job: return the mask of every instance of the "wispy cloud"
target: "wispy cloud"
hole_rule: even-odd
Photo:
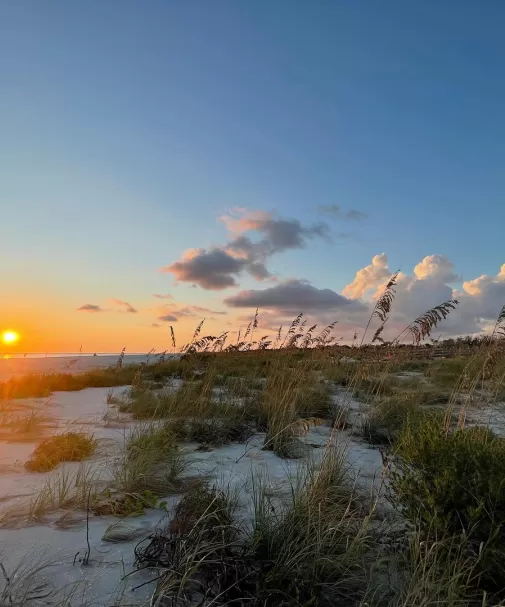
[[[82,311],[86,312],[95,313],[104,312],[104,309],[99,306],[100,305],[90,304],[89,303],[83,305],[78,308],[77,307],[77,311]]]
[[[205,317],[210,319],[214,316],[228,315],[226,311],[213,310],[208,308],[196,305],[188,305],[174,302],[161,305],[154,309],[158,320],[167,321],[174,319],[174,322],[186,318],[200,318]]]
[[[173,296],[170,294],[160,294],[156,293],[152,295],[155,298],[165,300],[173,300]]]
[[[167,314],[158,317],[158,320],[164,322],[177,322],[178,320],[178,318],[173,315],[169,314]]]
[[[122,300],[116,299],[112,299],[113,303],[121,308],[121,311],[128,313],[132,313],[134,314],[138,312],[130,303]]]
[[[360,221],[366,218],[367,214],[355,209],[351,209],[347,211],[343,211],[340,205],[334,204],[328,205],[320,205],[318,208],[319,212],[328,215],[332,216],[339,219]]]

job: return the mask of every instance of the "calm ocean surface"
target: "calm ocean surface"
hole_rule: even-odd
[[[59,372],[78,373],[87,371],[94,368],[103,368],[115,365],[119,354],[98,354],[98,356],[77,354],[42,355],[3,355],[0,359],[0,382],[13,376],[31,373],[44,373]],[[131,364],[149,361],[154,363],[158,358],[160,354],[135,354],[131,355],[125,355],[123,364]],[[166,354],[167,358],[171,355]]]

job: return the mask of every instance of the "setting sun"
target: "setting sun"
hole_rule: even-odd
[[[16,343],[19,339],[19,334],[13,331],[6,331],[2,333],[1,338],[3,342],[3,343],[8,345]]]

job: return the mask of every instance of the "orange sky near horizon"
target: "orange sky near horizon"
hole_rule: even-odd
[[[0,343],[0,350],[3,354],[46,353],[77,353],[82,348],[82,353],[119,352],[125,347],[127,352],[147,352],[154,348],[158,351],[172,350],[169,322],[157,322],[161,326],[155,329],[151,326],[153,322],[152,315],[143,313],[133,314],[107,312],[97,313],[81,312],[61,306],[55,308],[46,302],[41,302],[37,309],[25,302],[3,301],[0,305],[0,333],[10,330],[18,333],[20,338],[18,342],[11,344]],[[189,341],[199,320],[194,318],[173,321],[177,348]],[[227,329],[224,319],[215,320],[207,319],[205,325],[205,334],[216,334]]]

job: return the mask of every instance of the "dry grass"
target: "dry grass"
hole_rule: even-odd
[[[457,304],[448,301],[418,318],[392,343],[382,342],[394,300],[394,276],[369,321],[375,344],[352,348],[334,346],[333,323],[319,332],[300,315],[272,341],[277,350],[268,350],[268,339],[260,334],[256,313],[236,344],[226,344],[227,335],[203,336],[200,322],[182,360],[128,367],[122,363],[114,369],[88,374],[75,380],[65,375],[38,377],[2,385],[3,392],[16,395],[96,385],[133,384],[127,397],[108,401],[141,421],[125,439],[124,453],[115,461],[113,491],[122,507],[115,514],[138,514],[146,507],[157,507],[162,497],[186,488],[183,477],[188,465],[176,442],[189,440],[214,448],[232,441],[246,441],[253,429],[266,432],[264,447],[283,457],[305,456],[298,438],[317,424],[326,423],[334,429],[318,468],[304,457],[290,495],[275,494],[254,477],[254,507],[251,520],[241,521],[234,492],[215,486],[199,485],[182,498],[166,528],[156,533],[142,552],[145,564],[165,567],[151,604],[197,604],[202,606],[305,607],[384,607],[391,606],[496,607],[505,596],[500,588],[492,598],[479,590],[475,564],[453,533],[440,538],[421,533],[421,518],[409,515],[409,525],[362,496],[348,481],[345,452],[335,447],[335,438],[347,430],[350,399],[357,398],[368,406],[368,417],[361,434],[372,444],[382,443],[393,454],[405,423],[420,418],[437,405],[449,421],[460,398],[493,404],[504,391],[505,367],[498,330],[492,340],[472,346],[474,352],[446,360],[429,360],[429,348],[402,346],[403,335],[420,343]],[[42,520],[47,512],[57,509],[82,510],[104,498],[90,469],[63,470],[49,479],[24,516],[29,520]],[[405,370],[419,370],[420,377],[399,379],[396,375]],[[331,398],[338,386],[342,404],[335,404]]]
[[[114,485],[120,491],[127,494],[140,494],[148,490],[156,495],[166,495],[174,492],[181,488],[181,475],[187,470],[188,465],[183,456],[179,453],[173,436],[167,428],[151,423],[146,423],[136,427],[126,438],[124,453],[116,464],[114,472]]]
[[[46,472],[53,469],[62,462],[81,461],[91,456],[96,448],[96,442],[92,436],[79,432],[67,432],[62,434],[58,434],[44,440],[37,446],[30,458],[25,464],[26,471],[35,472]]]
[[[7,441],[30,441],[35,438],[39,438],[48,424],[50,418],[40,407],[22,408],[14,410],[6,407],[0,414],[0,438]]]

